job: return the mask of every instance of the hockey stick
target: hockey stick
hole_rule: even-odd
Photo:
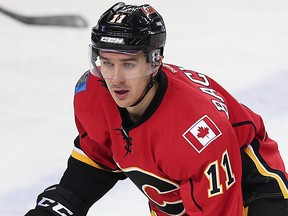
[[[83,28],[88,26],[87,22],[86,21],[83,17],[76,15],[64,15],[44,16],[26,16],[15,13],[0,6],[0,12],[14,19],[26,24],[35,25],[44,25],[55,26],[72,27]]]

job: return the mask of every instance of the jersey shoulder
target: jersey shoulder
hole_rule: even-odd
[[[88,90],[90,91],[95,88],[104,87],[106,87],[104,83],[104,80],[100,78],[93,76],[89,70],[83,74],[77,82],[75,88],[75,95],[76,95],[81,92]]]
[[[103,79],[96,77],[89,72],[91,71],[86,71],[80,78],[76,84],[74,94],[74,107],[76,112],[79,111],[87,111],[91,110],[100,109],[101,106],[108,103],[110,106],[112,102],[113,104],[112,98]]]
[[[86,90],[88,79],[90,75],[90,71],[86,71],[80,78],[76,84],[75,89],[75,96],[78,93]]]

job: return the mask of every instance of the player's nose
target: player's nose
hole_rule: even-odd
[[[125,80],[124,72],[120,66],[116,65],[115,64],[113,71],[111,79],[114,81],[112,82],[124,82]]]

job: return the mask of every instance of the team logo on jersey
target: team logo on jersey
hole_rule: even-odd
[[[221,132],[214,122],[206,115],[205,115],[195,123],[182,135],[191,146],[199,153],[201,153],[210,143],[216,139],[222,134]]]
[[[87,90],[86,89],[86,87],[89,75],[90,75],[90,71],[86,71],[81,77],[78,81],[75,88],[75,94],[79,93],[79,92]]]

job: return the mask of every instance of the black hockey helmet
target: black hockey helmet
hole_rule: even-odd
[[[100,18],[96,26],[92,28],[92,33],[91,37],[92,43],[92,47],[96,49],[121,50],[140,50],[146,52],[153,50],[160,50],[161,57],[163,54],[166,38],[166,31],[163,19],[159,13],[150,5],[146,4],[138,6],[134,5],[127,5],[123,2],[119,2],[106,11]]]

